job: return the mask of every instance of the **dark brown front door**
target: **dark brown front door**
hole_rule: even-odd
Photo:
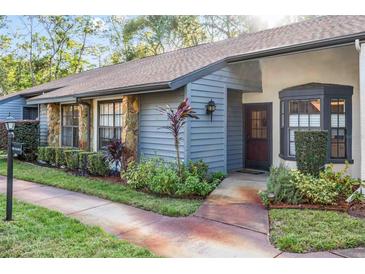
[[[261,104],[248,104],[244,105],[245,137],[245,167],[249,168],[267,170],[271,167],[271,130],[272,116],[271,103],[263,103]]]

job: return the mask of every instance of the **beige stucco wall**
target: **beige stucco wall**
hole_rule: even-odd
[[[355,177],[360,177],[360,134],[359,127],[360,123],[359,118],[359,73],[358,54],[353,46],[347,46],[345,47],[335,48],[290,55],[267,58],[260,60],[262,73],[262,79],[263,93],[243,94],[243,103],[273,102],[273,165],[277,166],[282,162],[291,167],[295,167],[295,162],[284,161],[279,158],[280,142],[279,107],[279,91],[289,87],[313,82],[337,84],[350,85],[354,87],[354,94],[352,100],[353,104],[352,143],[352,152],[354,163],[350,168],[349,172]],[[341,167],[343,165],[336,165],[336,169]]]

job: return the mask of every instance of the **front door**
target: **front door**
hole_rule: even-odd
[[[271,103],[264,103],[260,104],[245,104],[244,106],[245,138],[245,167],[248,168],[264,170],[269,170],[271,163],[271,138],[272,110]]]

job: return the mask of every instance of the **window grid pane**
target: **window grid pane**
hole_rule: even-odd
[[[288,141],[289,149],[289,156],[295,156],[295,131],[308,130],[320,130],[321,121],[320,112],[321,108],[321,104],[320,99],[313,99],[309,100],[289,100],[289,118],[288,135],[289,143]]]
[[[331,158],[338,159],[343,159],[347,157],[346,146],[346,129],[345,118],[346,120],[345,114],[345,99],[331,99]]]
[[[99,103],[99,123],[98,128],[99,128],[98,132],[99,138],[99,148],[104,148],[112,140],[116,139],[121,140],[122,124],[122,101],[112,102]]]
[[[76,105],[63,105],[61,106],[62,116],[62,123],[61,146],[78,147],[79,145],[79,136],[78,132],[79,120],[79,107]]]

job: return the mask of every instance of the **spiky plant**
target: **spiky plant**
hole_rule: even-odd
[[[181,177],[181,166],[180,153],[179,148],[181,139],[180,132],[186,122],[187,118],[199,119],[195,112],[192,108],[188,99],[189,98],[185,98],[183,102],[182,101],[176,110],[177,111],[173,110],[168,104],[165,108],[161,107],[158,108],[161,113],[167,116],[167,120],[169,121],[169,125],[162,127],[170,131],[174,138],[175,147],[176,153],[177,168]]]

